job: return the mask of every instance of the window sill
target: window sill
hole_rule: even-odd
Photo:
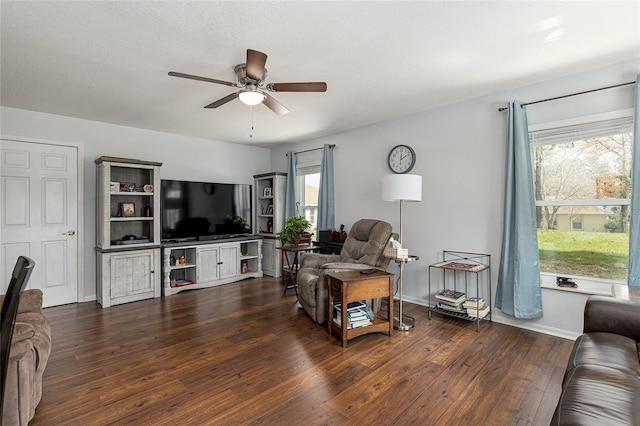
[[[560,291],[593,295],[598,295],[615,297],[616,289],[618,287],[622,287],[616,281],[595,279],[582,277],[569,277],[574,279],[578,286],[577,288],[557,286],[556,281],[557,274],[541,273],[541,288],[550,289]]]
[[[613,285],[589,284],[579,283],[577,288],[566,287],[562,287],[555,285],[557,284],[542,283],[540,288],[550,289],[560,291],[593,295],[598,295],[614,297],[614,292]]]

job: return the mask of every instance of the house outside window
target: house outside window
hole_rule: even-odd
[[[540,127],[530,131],[534,180],[535,199],[541,272],[545,273],[622,281],[627,280],[631,189],[632,139],[633,120],[631,116],[596,120],[571,125]]]

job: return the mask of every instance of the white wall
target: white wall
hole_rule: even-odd
[[[640,61],[632,61],[593,71],[528,86],[380,123],[302,143],[285,146],[272,150],[273,170],[286,171],[285,152],[320,147],[324,144],[336,144],[334,155],[336,195],[336,226],[343,223],[349,228],[358,218],[367,217],[388,220],[397,231],[399,227],[399,209],[397,204],[380,201],[381,178],[390,172],[386,164],[388,151],[398,143],[413,146],[418,160],[412,172],[423,176],[423,202],[416,204],[404,204],[404,245],[421,260],[405,266],[404,299],[421,304],[427,304],[428,265],[441,259],[443,249],[485,253],[492,254],[492,281],[494,295],[501,250],[502,215],[506,129],[506,114],[496,111],[510,100],[534,101],[635,80],[640,68]],[[529,124],[537,124],[633,107],[633,86],[620,88],[527,106]],[[585,295],[568,293],[543,288],[543,317],[536,320],[517,320],[494,309],[494,320],[572,338],[581,332]],[[396,265],[391,265],[389,271],[397,272]]]
[[[163,162],[162,178],[250,183],[254,174],[270,171],[286,171],[286,151],[320,147],[325,143],[335,144],[336,226],[342,223],[348,228],[361,217],[387,219],[397,230],[399,225],[399,205],[380,201],[380,179],[390,172],[386,165],[387,153],[396,144],[410,144],[417,153],[417,163],[412,173],[423,175],[423,202],[404,205],[404,244],[421,260],[405,267],[404,300],[426,304],[428,265],[440,259],[443,249],[488,253],[492,254],[492,280],[494,293],[500,256],[502,218],[505,129],[505,114],[496,111],[510,100],[533,101],[634,80],[640,69],[640,60],[520,88],[313,140],[270,150],[150,131],[8,108],[0,108],[3,136],[18,136],[82,144],[84,151],[85,182],[84,199],[84,300],[95,298],[95,262],[93,252],[95,244],[95,159],[102,155],[129,157]],[[529,124],[536,124],[633,107],[632,87],[626,87],[528,106]],[[529,321],[513,319],[494,309],[494,320],[574,338],[581,330],[585,296],[543,289],[544,317]]]
[[[84,251],[83,273],[80,279],[82,300],[94,300],[96,296],[95,261],[95,192],[96,168],[94,160],[103,155],[162,162],[161,179],[197,180],[217,182],[253,184],[253,175],[270,171],[271,164],[270,149],[260,148],[176,135],[73,118],[2,107],[0,111],[2,135],[67,143],[79,144],[84,150],[84,200],[82,213],[84,225],[78,236],[83,239]]]

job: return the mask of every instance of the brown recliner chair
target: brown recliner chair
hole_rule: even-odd
[[[16,265],[10,286],[6,295],[0,295],[0,303],[2,307],[2,386],[1,398],[3,399],[2,421],[0,423],[5,426],[26,425],[34,416],[36,407],[40,401],[42,394],[42,378],[49,356],[51,348],[51,331],[49,323],[42,310],[43,293],[40,289],[18,290],[13,286],[14,278],[22,278],[25,285],[30,272],[25,276],[19,271],[29,268],[33,268],[33,262],[19,267],[20,259]],[[6,325],[5,320],[11,320],[11,324]],[[9,310],[12,314],[8,315]]]
[[[308,315],[319,324],[326,323],[328,314],[328,291],[325,276],[326,270],[354,270],[376,268],[385,271],[391,259],[384,257],[384,250],[391,236],[397,239],[397,234],[392,233],[391,225],[385,221],[370,219],[362,219],[353,224],[350,230],[339,255],[310,253],[304,255],[297,275],[298,293],[298,301]]]

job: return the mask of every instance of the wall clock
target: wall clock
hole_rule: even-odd
[[[388,166],[393,172],[402,174],[411,171],[415,164],[416,160],[416,155],[414,150],[409,145],[397,145],[389,151],[388,160]]]

